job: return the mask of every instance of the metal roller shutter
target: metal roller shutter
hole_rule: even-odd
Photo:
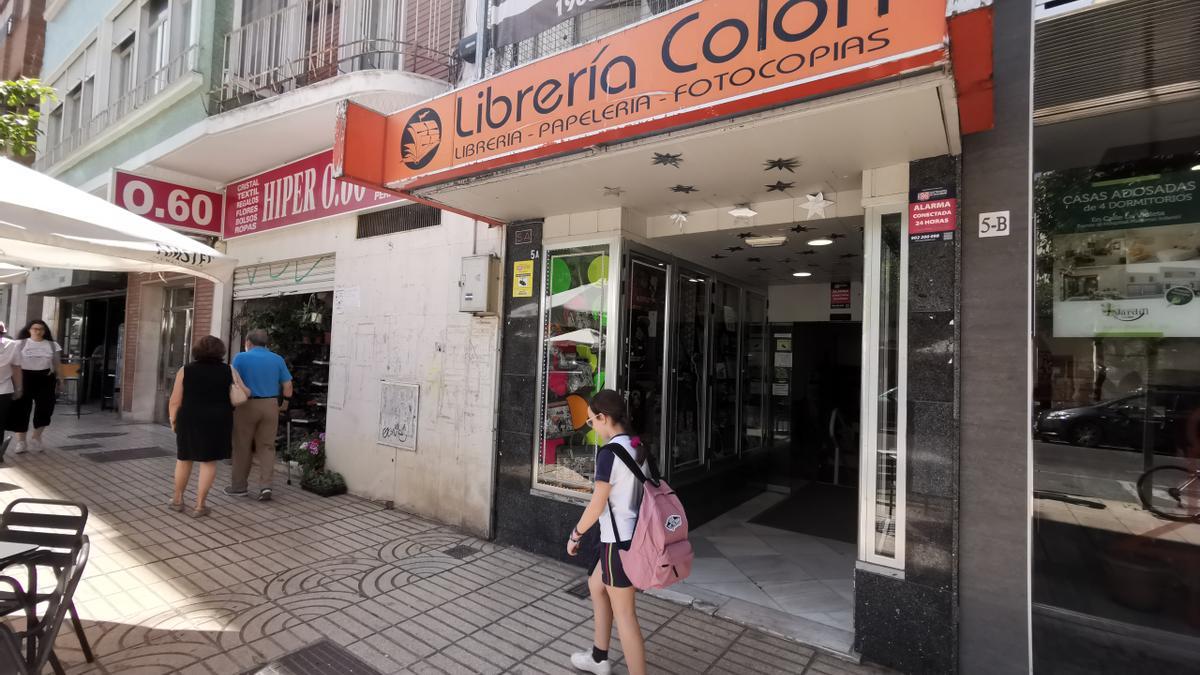
[[[335,270],[335,255],[331,254],[256,264],[235,269],[233,288],[233,298],[237,300],[328,291],[334,290]]]
[[[1200,0],[1121,0],[1101,3],[1069,3],[1057,8],[1066,10],[1077,4],[1087,8],[1038,21],[1036,25],[1034,107],[1037,118],[1103,111],[1109,105],[1169,94],[1184,95],[1200,93]]]

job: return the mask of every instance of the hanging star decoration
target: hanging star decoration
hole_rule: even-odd
[[[777,181],[776,183],[765,185],[768,192],[783,192],[794,187],[795,183],[793,182],[789,182]]]
[[[840,255],[840,258],[845,259],[849,259],[857,257],[857,254],[853,253],[848,253]]]
[[[778,170],[783,171],[785,170],[794,174],[796,168],[800,165],[800,161],[796,158],[777,158],[779,159],[768,160],[764,162],[765,167],[764,171]]]
[[[757,263],[761,262],[761,258],[757,257],[749,257],[748,259],[747,257],[747,262],[756,263]]]
[[[821,266],[817,263],[810,263],[809,262],[808,267],[813,268],[818,268]]]
[[[807,249],[802,251],[801,252],[800,250],[799,255],[815,255],[816,251],[812,249]]]
[[[727,247],[725,250],[732,253],[733,252],[737,252],[743,250],[743,248],[739,246],[733,246],[731,247]]]
[[[753,233],[749,232],[744,232],[736,235],[739,238],[744,240],[745,239],[753,236]]]
[[[695,186],[687,185],[677,185],[669,189],[673,192],[687,194],[699,191]]]
[[[792,258],[788,257],[790,258],[785,258],[780,260],[781,263],[788,264],[794,262]]]
[[[790,231],[798,233],[803,233],[807,232],[812,228],[799,224],[798,224],[791,228],[790,227]]]
[[[723,259],[727,256],[725,256],[719,254],[715,254],[710,257],[713,259]]]
[[[834,240],[846,238],[846,235],[841,233],[833,233],[827,236],[829,237],[829,238]]]
[[[677,211],[671,215],[672,223],[682,230],[687,222],[689,213],[685,211]]]
[[[824,198],[823,192],[817,192],[819,193],[806,195],[807,199],[807,203],[803,203],[799,206],[808,212],[807,219],[811,220],[815,217],[826,218],[825,210],[836,203]]]
[[[669,153],[654,153],[652,165],[670,166],[676,168],[680,168],[682,161],[682,153],[675,154]]]
[[[771,269],[768,267],[760,267],[756,269],[761,272],[769,271]]]
[[[621,197],[625,190],[619,187],[614,187],[604,186],[603,190],[606,197]]]

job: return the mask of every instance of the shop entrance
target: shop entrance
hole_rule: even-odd
[[[852,577],[857,553],[863,341],[862,305],[863,255],[862,217],[822,220],[820,227],[795,224],[663,237],[640,243],[622,241],[620,388],[626,393],[639,440],[657,459],[689,511],[697,557],[693,575],[679,590],[720,604],[733,599],[835,630],[852,633]]]
[[[60,306],[62,345],[64,350],[63,359],[68,402],[77,406],[99,404],[103,410],[115,407],[121,390],[122,361],[124,349],[124,324],[126,295],[65,299]]]

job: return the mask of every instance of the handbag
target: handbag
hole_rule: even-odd
[[[239,378],[235,370],[230,365],[233,381],[230,386],[229,395],[231,405],[235,407],[242,405],[248,400],[248,396],[238,383]]]

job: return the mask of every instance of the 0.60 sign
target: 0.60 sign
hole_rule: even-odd
[[[175,228],[214,234],[221,233],[222,194],[117,171],[115,179],[114,202],[124,209],[158,223]]]

